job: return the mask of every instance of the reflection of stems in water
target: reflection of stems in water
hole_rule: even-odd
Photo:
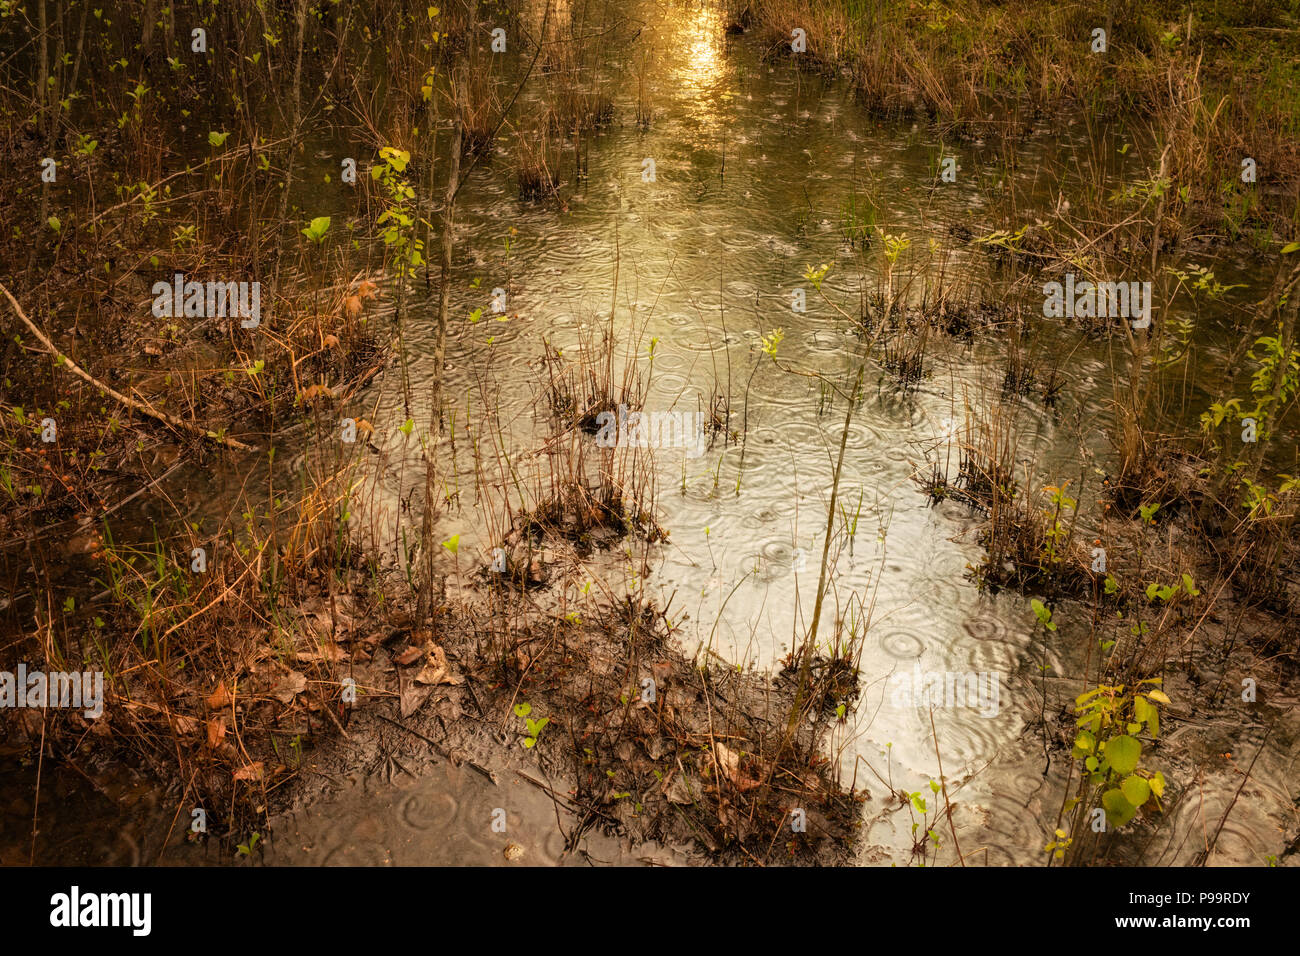
[[[749,393],[753,378],[762,364],[761,355],[749,377],[745,391],[742,431],[742,448],[738,470],[735,491],[737,497],[740,493],[747,444],[748,430],[748,409]]]
[[[862,494],[862,489],[860,485],[858,501],[851,522],[848,518],[847,512],[841,504],[841,516],[845,531],[844,532],[847,538],[850,558],[854,556],[854,544],[856,536],[856,531],[861,512]]]
[[[883,323],[872,335],[865,347],[863,365],[859,367],[857,381],[851,392],[847,393],[828,379],[819,372],[802,372],[781,363],[774,351],[772,355],[773,361],[782,371],[808,378],[814,378],[825,387],[849,399],[851,417],[851,406],[857,395],[869,356],[882,327]],[[761,364],[761,357],[751,374],[745,390],[744,413],[744,421],[742,429],[742,450],[736,484],[736,495],[739,495],[747,442],[748,402],[749,391],[752,380]],[[851,322],[857,321],[827,296],[818,282],[817,290],[824,301],[843,317]]]
[[[853,400],[860,388],[865,370],[865,361],[859,366],[853,390],[848,402],[832,484],[828,513],[828,524],[824,539],[817,593],[812,620],[808,634],[800,650],[800,664],[796,698],[792,707],[782,750],[790,744],[800,717],[806,694],[807,685],[810,678],[812,661],[815,651],[818,628],[827,584],[828,562],[842,468],[854,406]]]
[[[732,369],[730,357],[730,345],[725,324],[725,298],[720,295],[720,302],[719,313],[727,366],[727,385],[724,420],[724,448],[730,431],[730,424],[732,385]],[[720,293],[721,291],[721,275],[720,277]],[[716,367],[715,369],[715,382],[716,380]]]
[[[426,449],[425,486],[420,541],[422,560],[422,572],[417,595],[416,619],[424,621],[431,609],[434,574],[433,544],[434,483],[436,462],[435,444],[442,429],[442,397],[446,347],[446,336],[450,294],[450,282],[455,214],[455,198],[461,182],[460,168],[464,137],[465,82],[462,75],[461,82],[452,81],[452,98],[453,132],[449,158],[450,167],[443,210],[439,297],[434,350],[434,369],[430,415],[429,444]],[[477,6],[476,1],[471,5],[470,24],[475,23]]]
[[[707,642],[698,646],[694,657],[698,661],[700,648],[706,648],[711,654],[713,651],[712,644],[718,625],[722,621],[725,608],[732,597],[740,587],[751,575],[757,573],[756,568],[740,578],[724,600],[717,612]],[[766,592],[765,590],[763,602],[758,609],[760,617],[766,600]]]
[[[961,853],[952,817],[952,807],[948,795],[946,779],[943,772],[941,755],[933,716],[934,706],[931,702],[930,711],[930,720],[938,764],[940,785],[944,797],[945,807],[945,814],[948,820],[956,854],[959,861],[964,868],[964,858]]]

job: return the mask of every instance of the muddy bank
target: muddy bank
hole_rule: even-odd
[[[230,773],[233,745],[209,732],[209,751],[187,793],[157,787],[161,767],[127,773],[118,761],[100,757],[35,760],[40,720],[8,735],[4,747],[33,793],[13,797],[4,824],[10,864],[25,862],[33,848],[39,863],[146,863],[214,863],[259,860],[279,864],[501,863],[565,863],[574,854],[604,863],[836,864],[851,859],[865,787],[849,794],[832,780],[818,744],[828,716],[820,702],[787,738],[797,681],[739,670],[723,661],[695,663],[681,654],[653,609],[633,606],[583,609],[590,621],[542,615],[528,627],[511,629],[507,656],[483,655],[492,638],[487,607],[443,609],[429,631],[400,623],[410,615],[398,611],[385,622],[338,594],[333,644],[347,671],[328,719],[307,693],[301,672],[270,673],[255,663],[237,676],[239,691],[209,697],[205,724],[243,728],[238,752],[247,762]],[[80,801],[94,825],[78,828],[68,800]],[[38,806],[32,799],[39,769],[50,775]],[[113,823],[104,810],[115,803],[133,824]],[[230,801],[228,806],[192,798],[206,792]]]

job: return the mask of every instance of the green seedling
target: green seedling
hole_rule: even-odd
[[[532,710],[531,704],[523,702],[514,706],[514,713],[525,721],[526,736],[522,745],[527,749],[531,749],[536,745],[538,737],[546,725],[551,721],[548,717],[535,720],[530,717]]]
[[[241,844],[237,846],[237,851],[239,855],[249,857],[256,848],[261,839],[260,833],[254,832],[246,844]]]

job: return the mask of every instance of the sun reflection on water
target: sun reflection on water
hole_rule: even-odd
[[[725,86],[727,75],[724,62],[723,27],[719,10],[715,4],[705,4],[677,22],[681,25],[670,41],[685,50],[685,56],[665,56],[671,66],[673,83],[692,116],[709,127],[718,126],[722,120],[718,108],[728,96]]]

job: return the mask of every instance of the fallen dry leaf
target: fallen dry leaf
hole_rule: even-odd
[[[394,658],[394,663],[399,666],[407,666],[414,663],[424,655],[424,651],[420,648],[416,647],[408,647]]]
[[[302,693],[307,687],[307,679],[302,673],[295,671],[289,671],[274,688],[271,692],[282,704],[289,704],[297,694]]]
[[[221,710],[230,706],[232,699],[223,681],[218,686],[211,696],[208,697],[206,701],[210,710]]]
[[[339,602],[333,614],[327,606],[313,611],[304,612],[303,619],[308,635],[321,639],[332,638],[336,635],[343,636],[357,628],[359,619],[349,613],[346,606]]]
[[[328,398],[333,397],[333,392],[328,385],[320,384],[316,384],[304,389],[300,394],[300,400],[305,403],[313,401],[322,396]]]
[[[202,723],[197,719],[187,715],[173,713],[172,717],[174,721],[177,732],[183,735],[187,735],[197,733]]]
[[[415,684],[412,680],[404,676],[405,672],[399,669],[398,673],[400,713],[402,717],[407,717],[414,713],[432,694],[435,689],[431,686]]]
[[[261,781],[264,771],[263,762],[258,761],[240,768],[234,772],[232,779],[235,781],[247,780],[252,781]]]
[[[462,677],[452,674],[449,666],[444,649],[439,645],[429,642],[425,644],[426,662],[420,673],[413,678],[414,683],[430,685],[445,684],[458,685],[464,682]]]
[[[337,663],[348,658],[349,654],[333,642],[322,641],[317,650],[300,651],[296,653],[296,659],[301,662],[315,663],[326,661]]]
[[[695,803],[701,788],[697,785],[692,787],[691,782],[674,769],[660,787],[670,804],[689,805]]]
[[[210,747],[215,748],[219,746],[226,734],[225,720],[224,716],[210,716],[207,721],[207,742]]]
[[[713,751],[719,766],[737,789],[743,792],[759,786],[760,782],[749,777],[742,772],[740,756],[725,745],[715,741]]]

